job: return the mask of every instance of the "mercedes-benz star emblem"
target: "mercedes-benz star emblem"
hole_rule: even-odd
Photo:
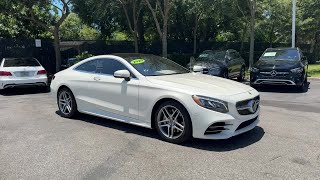
[[[271,76],[276,76],[277,74],[278,73],[274,70],[271,71]]]
[[[248,109],[251,113],[255,113],[258,109],[260,101],[258,100],[251,100],[248,105],[249,105],[249,109]]]

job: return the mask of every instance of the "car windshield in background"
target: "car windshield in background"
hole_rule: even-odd
[[[132,56],[122,57],[126,60],[138,71],[143,75],[146,76],[158,76],[165,75],[180,74],[189,73],[190,71],[172,61],[158,56],[148,55],[138,55],[136,56]]]
[[[5,59],[3,67],[33,67],[40,66],[40,65],[35,59],[31,58],[17,58],[13,59]]]
[[[291,60],[296,61],[294,60],[299,60],[299,54],[297,50],[293,50],[288,49],[290,50],[273,50],[267,51],[262,55],[261,60]]]
[[[207,51],[209,52],[204,52],[200,54],[198,59],[196,60],[201,61],[214,61],[218,60],[219,61],[223,61],[225,58],[225,52],[221,51],[213,52]]]

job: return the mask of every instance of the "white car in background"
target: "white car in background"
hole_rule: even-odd
[[[3,89],[18,87],[19,87],[42,86],[44,86],[42,87],[48,86],[48,81],[47,74],[45,70],[37,60],[33,58],[5,58],[1,60],[0,61],[0,90]]]
[[[139,54],[119,54],[115,55],[105,55],[88,58],[55,75],[51,84],[51,91],[58,104],[61,116],[69,118],[73,117],[79,112],[132,124],[149,128],[155,128],[164,140],[174,143],[182,143],[192,137],[206,139],[226,139],[253,129],[259,123],[259,93],[249,86],[230,80],[201,74],[193,73],[172,61],[158,56]]]

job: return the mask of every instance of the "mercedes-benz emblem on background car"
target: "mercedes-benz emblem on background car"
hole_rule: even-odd
[[[251,113],[255,113],[258,109],[260,101],[258,100],[252,100],[248,103],[249,109],[248,109]]]
[[[278,73],[274,70],[271,71],[271,76],[276,76],[277,74]]]

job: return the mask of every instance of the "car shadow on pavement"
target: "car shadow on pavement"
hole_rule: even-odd
[[[262,127],[257,126],[257,127],[250,131],[240,135],[224,140],[211,140],[193,139],[181,145],[182,146],[203,150],[221,152],[226,151],[230,151],[246,147],[251,145],[261,140],[265,133]],[[141,127],[137,126],[116,121],[106,119],[89,115],[84,114],[80,114],[73,120],[77,120],[110,128],[125,132],[126,133],[130,133],[146,137],[155,139],[162,140],[155,130]],[[56,114],[60,115],[57,110]]]
[[[265,86],[267,85],[256,87],[256,90],[260,92],[269,92],[273,93],[271,92],[278,93],[307,93],[309,91],[310,87],[310,82],[308,82],[304,90],[302,91],[297,88],[293,86]]]
[[[36,87],[32,88],[16,88],[0,90],[0,96],[12,96],[23,95],[34,94],[49,93],[50,91],[48,87]]]

